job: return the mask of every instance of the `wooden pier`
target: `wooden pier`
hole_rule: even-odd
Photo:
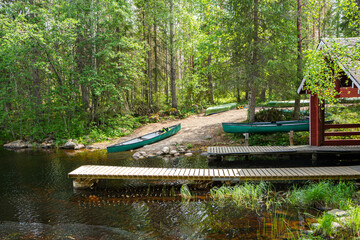
[[[75,178],[74,187],[86,187],[86,184],[93,184],[93,180],[104,179],[134,179],[157,180],[199,180],[222,181],[238,181],[261,180],[298,180],[321,179],[355,179],[360,178],[360,165],[356,166],[324,167],[310,167],[288,168],[263,168],[241,169],[204,169],[182,168],[157,168],[135,167],[106,166],[92,165],[86,165],[78,168],[68,174],[69,178]]]
[[[300,146],[232,146],[234,147],[228,146],[215,146],[207,148],[208,155],[211,157],[230,156],[253,155],[278,154],[289,154],[287,155],[296,154],[322,154],[326,153],[343,154],[360,154],[360,146],[312,146],[302,145]]]

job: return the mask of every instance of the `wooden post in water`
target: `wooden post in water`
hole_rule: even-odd
[[[249,146],[249,133],[245,133],[243,134],[245,138],[245,146]]]
[[[97,179],[90,179],[78,178],[74,180],[73,181],[73,187],[76,189],[87,189],[91,188],[97,183],[98,183],[99,180]]]
[[[293,140],[294,132],[292,129],[289,133],[289,136],[290,140],[289,138],[290,142],[290,146],[293,146],[294,145]]]

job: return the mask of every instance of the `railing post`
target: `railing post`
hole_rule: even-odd
[[[289,136],[290,146],[293,146],[294,145],[293,140],[294,132],[292,129],[289,133]]]
[[[243,134],[245,138],[245,146],[249,146],[249,133],[245,133]]]

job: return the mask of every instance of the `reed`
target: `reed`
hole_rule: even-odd
[[[273,186],[268,183],[262,182],[258,184],[250,183],[247,182],[242,185],[235,185],[234,187],[226,186],[219,187],[215,187],[210,190],[210,197],[216,200],[221,201],[225,199],[230,199],[239,206],[244,206],[252,209],[257,208],[265,204],[267,208],[274,205],[280,206],[281,202],[269,196],[272,191],[271,188]]]
[[[351,207],[349,210],[349,216],[347,224],[346,222],[347,227],[351,229],[354,236],[358,236],[359,238],[360,232],[360,206],[354,206],[356,207]]]
[[[355,184],[352,182],[346,182],[340,181],[337,185],[332,181],[321,181],[317,183],[312,183],[300,189],[301,188],[294,187],[288,194],[288,199],[289,203],[296,205],[313,205],[317,206],[320,205],[332,207],[342,208],[346,207],[349,199],[351,199],[355,192]]]
[[[335,218],[333,215],[329,214],[324,214],[319,221],[320,226],[319,227],[322,231],[322,233],[323,235],[331,237],[335,232],[335,231],[332,225]]]
[[[180,190],[180,194],[183,199],[191,199],[192,196],[190,191],[187,185],[185,184],[183,185],[182,186]]]
[[[210,194],[211,198],[218,200],[222,200],[226,198],[228,198],[232,196],[233,188],[228,186],[222,186],[220,187],[215,187],[211,189],[210,190]]]

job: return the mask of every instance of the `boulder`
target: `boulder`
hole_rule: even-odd
[[[46,149],[50,148],[54,148],[56,144],[55,140],[50,138],[46,138],[43,143],[41,143],[40,147]]]
[[[189,153],[185,153],[185,156],[190,157],[193,155],[191,152],[187,152]]]
[[[208,157],[206,156],[208,156],[208,152],[203,152],[199,155],[202,156]]]
[[[205,139],[208,140],[212,139],[212,136],[211,135],[207,135],[206,134]]]
[[[186,152],[186,151],[183,147],[179,147],[178,150],[181,154],[182,153]]]
[[[81,144],[77,144],[74,148],[74,150],[77,150],[85,148],[85,145]]]
[[[140,153],[139,151],[140,155],[145,156],[147,156],[147,153],[144,151],[140,151]]]
[[[173,155],[176,157],[180,156],[180,152],[179,154],[178,152]]]
[[[348,213],[346,211],[337,209],[333,209],[327,212],[327,214],[333,215],[335,217],[342,217],[348,215]]]
[[[69,140],[61,147],[59,148],[68,149],[74,149],[77,144],[78,143],[74,140],[71,139]]]
[[[3,147],[8,148],[12,148],[16,149],[27,148],[30,146],[31,148],[31,144],[22,140],[18,140],[11,142],[3,145]]]
[[[165,154],[169,154],[170,150],[170,148],[168,147],[164,147],[162,150],[163,153]]]
[[[155,153],[157,154],[155,155],[160,156],[164,154],[164,152],[163,151],[159,151]]]
[[[132,157],[135,159],[139,159],[141,155],[139,152],[135,152],[137,153],[134,153]]]
[[[174,155],[178,152],[175,150],[171,150],[170,153],[172,155]]]

